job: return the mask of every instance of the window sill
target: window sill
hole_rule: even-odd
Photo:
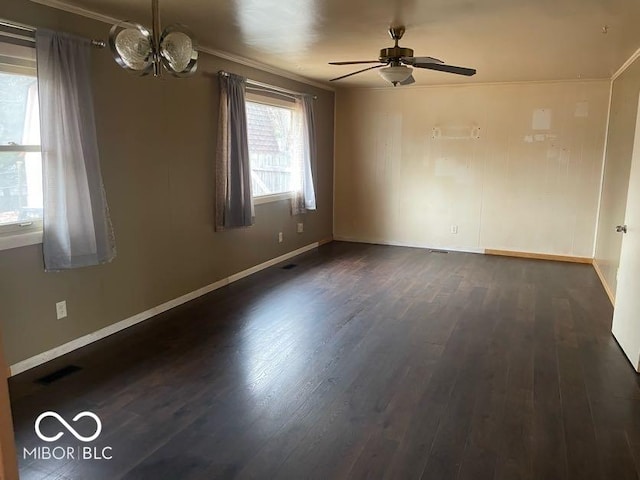
[[[286,192],[284,193],[254,197],[253,199],[254,205],[258,205],[275,202],[285,200],[292,198],[293,194],[292,192]]]
[[[0,251],[32,245],[34,245],[42,243],[43,234],[42,229],[28,232],[0,235]]]

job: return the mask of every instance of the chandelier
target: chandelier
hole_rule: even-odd
[[[109,38],[110,47],[117,63],[126,70],[142,75],[146,75],[152,72],[155,77],[160,76],[163,68],[173,75],[179,77],[189,76],[196,71],[198,55],[197,44],[190,31],[184,26],[177,24],[170,25],[162,31],[160,25],[159,0],[152,0],[152,31],[139,24],[126,21],[113,25],[110,31]]]

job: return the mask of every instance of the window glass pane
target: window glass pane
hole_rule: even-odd
[[[252,187],[254,196],[262,196],[292,191],[292,181],[293,133],[292,110],[287,108],[251,102],[247,102],[248,143],[252,173]]]
[[[0,72],[0,145],[18,144],[27,145],[40,145],[37,93],[37,77]]]
[[[24,222],[41,219],[43,211],[42,184],[42,163],[40,153],[10,152],[0,152],[0,225]]]
[[[9,224],[20,223],[41,219],[43,211],[42,168],[41,153],[20,151],[17,146],[17,151],[0,151],[0,226]],[[0,71],[0,145],[40,145],[39,119],[37,92],[37,80],[35,76],[10,73]]]

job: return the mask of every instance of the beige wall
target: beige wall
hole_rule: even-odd
[[[332,232],[332,207],[334,94],[202,54],[198,75],[190,79],[134,77],[118,67],[107,50],[96,50],[94,57],[94,91],[100,152],[105,186],[116,234],[118,257],[112,264],[60,273],[43,273],[41,245],[0,251],[0,319],[7,359],[12,364],[124,319],[269,259],[330,236]],[[213,233],[214,165],[218,102],[216,72],[221,69],[242,74],[259,81],[316,94],[319,160],[316,173],[318,210],[305,216],[305,233],[296,234],[296,218],[291,216],[287,201],[256,206],[256,225],[248,229]],[[65,13],[22,0],[3,0],[0,4],[0,18],[102,38],[108,34],[109,25]],[[55,320],[55,301],[67,300],[69,317],[63,320]],[[277,244],[277,231],[284,231],[284,244]]]
[[[336,128],[336,162],[334,235],[338,238],[441,248],[480,250],[486,248],[588,257],[592,257],[601,172],[609,89],[608,80],[558,83],[341,90],[337,93]],[[551,109],[550,130],[534,130],[533,115],[536,109]],[[472,127],[479,127],[480,139],[432,139],[433,127],[439,127],[444,137],[470,136]],[[458,225],[458,234],[451,234],[451,225]]]
[[[606,152],[605,167],[596,245],[595,259],[611,293],[615,296],[622,239],[622,235],[615,232],[615,226],[624,223],[635,130],[636,119],[640,89],[640,59],[638,59],[613,82],[612,88],[611,105]]]

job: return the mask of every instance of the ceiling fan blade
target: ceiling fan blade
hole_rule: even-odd
[[[345,65],[360,64],[381,63],[379,60],[372,60],[370,61],[347,61],[333,62],[329,62],[330,65]]]
[[[441,64],[445,63],[441,60],[433,57],[404,57],[400,59],[404,63],[408,65],[423,64],[430,64],[434,63]]]
[[[370,70],[382,67],[386,65],[387,64],[379,64],[381,65],[377,65],[370,67],[354,72],[335,78],[334,78],[329,81],[334,81],[339,80]]]
[[[412,74],[407,79],[402,82],[400,82],[400,85],[404,86],[406,85],[410,85],[414,83],[415,83],[415,79]]]
[[[461,75],[468,76],[472,76],[476,74],[476,70],[470,68],[455,66],[443,64],[431,63],[416,63],[412,65],[415,67],[428,69]]]

